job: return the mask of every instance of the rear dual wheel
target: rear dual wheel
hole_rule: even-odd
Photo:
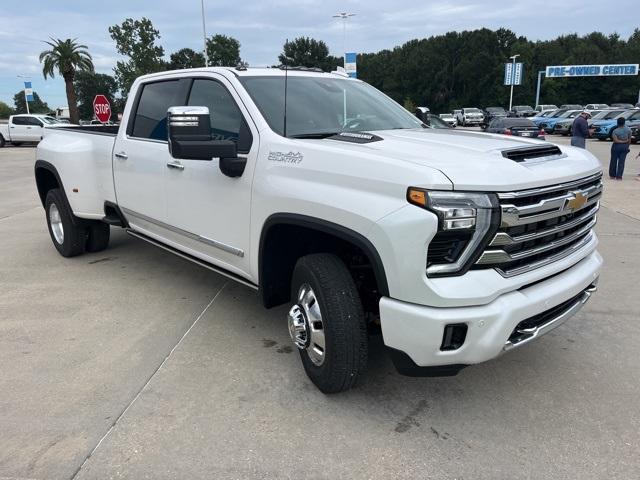
[[[99,221],[88,221],[80,219],[74,216],[69,207],[61,189],[51,189],[47,194],[45,201],[45,209],[48,228],[54,246],[63,257],[71,257],[79,255],[85,252],[97,252],[105,249],[108,245],[110,232],[109,225]]]

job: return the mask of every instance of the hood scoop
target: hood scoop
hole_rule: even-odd
[[[503,157],[516,162],[522,162],[531,159],[546,157],[558,157],[562,155],[562,152],[558,146],[552,145],[542,145],[540,146],[531,146],[519,148],[504,150],[501,152]]]

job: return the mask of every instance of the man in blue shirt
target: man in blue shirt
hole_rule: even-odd
[[[577,147],[582,148],[586,148],[586,140],[590,135],[587,119],[591,117],[591,114],[587,111],[583,111],[576,118],[573,123],[572,128],[572,134],[571,145]]]
[[[617,118],[617,127],[612,132],[612,137],[613,143],[611,149],[611,157],[609,169],[609,174],[611,179],[622,180],[626,157],[630,150],[629,146],[631,139],[631,129],[625,125],[625,118]]]

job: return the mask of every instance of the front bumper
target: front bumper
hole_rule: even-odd
[[[486,305],[444,308],[424,306],[400,301],[385,297],[380,300],[380,311],[382,331],[385,345],[393,350],[392,358],[401,372],[411,374],[405,362],[401,365],[400,359],[410,360],[415,367],[431,367],[431,372],[441,371],[443,375],[450,375],[464,366],[484,362],[518,346],[523,345],[558,326],[578,311],[590,295],[589,289],[596,283],[602,264],[602,257],[595,251],[574,266],[541,282],[502,295]],[[567,305],[567,309],[558,313],[561,318],[552,317],[529,335],[515,336],[517,327],[524,321],[549,311],[572,299],[580,299],[575,305]],[[461,347],[455,350],[441,350],[445,326],[452,324],[467,324],[467,332],[465,340]],[[588,293],[582,302],[582,292]],[[433,374],[426,370],[425,375]]]

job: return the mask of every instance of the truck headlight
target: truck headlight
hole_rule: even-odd
[[[410,203],[430,211],[438,217],[438,231],[429,245],[427,256],[427,277],[463,275],[477,259],[498,228],[500,221],[499,204],[496,195],[483,193],[469,192],[433,191],[410,187],[407,193],[407,199]]]

